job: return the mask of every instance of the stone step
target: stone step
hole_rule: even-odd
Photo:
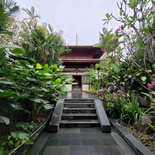
[[[95,119],[93,120],[61,120],[60,125],[63,126],[74,126],[72,125],[77,126],[77,125],[84,126],[99,126],[99,121]]]
[[[85,111],[90,110],[97,110],[94,108],[70,108],[64,107],[63,110],[82,110],[84,111],[87,110]]]
[[[69,108],[65,107],[64,109],[63,107],[63,113],[95,113],[96,111],[96,109],[94,108]]]
[[[69,102],[68,103],[72,102],[85,103],[89,102],[93,103],[94,101],[94,99],[65,99],[65,102]]]
[[[79,113],[81,114],[75,113],[72,113],[68,114],[62,114],[62,118],[61,116],[62,120],[69,119],[67,120],[71,120],[75,119],[79,120],[90,119],[88,120],[93,119],[97,119],[98,118],[97,114],[89,113]]]
[[[97,116],[97,114],[87,113],[79,113],[81,114],[75,113],[71,113],[69,114],[63,113],[62,116]]]
[[[94,108],[94,103],[64,103],[64,107],[73,108]]]
[[[92,102],[83,103],[81,102],[66,102],[63,104],[95,104]]]

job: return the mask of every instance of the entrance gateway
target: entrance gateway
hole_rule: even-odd
[[[101,58],[103,54],[101,50],[101,48],[95,47],[94,47],[91,45],[71,45],[67,47],[71,50],[69,53],[63,54],[61,55],[63,64],[63,66],[65,66],[64,70],[62,73],[63,75],[70,74],[72,75],[74,80],[72,83],[73,84],[67,84],[66,87],[68,91],[79,90],[83,91],[84,92],[90,89],[91,87],[91,82],[89,78],[89,75],[85,73],[88,72],[90,67],[101,61]]]

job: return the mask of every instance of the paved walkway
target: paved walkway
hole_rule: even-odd
[[[113,129],[111,133],[102,133],[99,127],[92,127],[90,128],[61,128],[58,133],[50,133],[46,131],[42,134],[30,151],[27,155],[135,155],[134,151],[130,148],[126,142],[125,142]]]
[[[79,127],[75,128],[60,128],[59,132],[55,133],[51,133],[46,131],[41,134],[41,135],[32,148],[28,154],[29,155],[135,155],[135,153],[123,139],[112,129],[112,133],[102,133],[99,127]],[[71,93],[66,93],[68,94],[62,97],[64,98],[92,98],[94,97],[86,93],[76,91]]]
[[[78,91],[80,90],[74,90],[76,91],[66,93],[65,95],[61,96],[61,98],[68,99],[76,98],[83,99],[95,98],[95,96],[93,95],[87,94],[89,93]]]

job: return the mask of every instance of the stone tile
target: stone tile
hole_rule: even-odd
[[[71,139],[79,139],[90,138],[90,134],[88,133],[74,133],[72,134],[71,135]]]
[[[102,155],[104,154],[100,154],[99,151],[102,150],[102,152],[104,147],[105,155],[121,155],[121,153],[118,148],[117,146],[104,146],[102,147],[98,146],[94,148],[97,153],[97,155]],[[98,149],[98,153],[97,151]]]
[[[48,146],[58,146],[60,142],[60,140],[58,139],[48,139],[48,140],[45,145]]]
[[[88,133],[89,132],[91,133],[94,132],[92,133],[101,132],[101,129],[99,127],[96,127],[92,128],[81,128],[81,133]]]
[[[78,145],[82,145],[82,143],[81,139],[71,139],[71,146]]]
[[[94,148],[96,155],[109,155],[109,153],[105,146],[95,146]]]
[[[118,148],[116,147],[118,146],[111,146],[113,147],[109,146],[95,146],[94,148],[96,155],[121,155],[121,153],[120,153]]]
[[[71,134],[69,133],[60,133],[56,134],[52,134],[50,137],[50,139],[67,139],[71,137]]]
[[[70,146],[71,144],[71,139],[61,139],[60,142],[60,144],[58,145],[63,146]]]
[[[117,146],[118,145],[116,141],[113,139],[104,139],[102,140],[103,144],[103,145],[107,145],[111,146],[112,145],[116,145]]]
[[[64,128],[63,130],[63,128],[59,128],[59,132],[58,130],[59,133],[63,133]]]
[[[45,155],[70,155],[70,147],[68,146],[47,146],[45,149],[44,153],[42,154]]]
[[[95,139],[113,139],[111,135],[108,133],[91,133],[90,136],[90,138]]]
[[[82,139],[81,142],[82,140],[82,145],[94,146],[98,145],[102,145],[103,143],[101,139]]]
[[[94,148],[95,147],[89,146],[71,146],[70,149],[70,155],[96,155]]]
[[[80,128],[63,128],[63,133],[80,133]]]

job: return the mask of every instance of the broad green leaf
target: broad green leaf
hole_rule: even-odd
[[[30,58],[27,60],[31,63],[36,63],[36,60],[32,58]]]
[[[40,90],[45,92],[49,92],[50,90],[45,88],[41,88]]]
[[[0,123],[5,123],[6,125],[10,124],[10,122],[9,118],[8,118],[4,116],[1,116],[0,114]]]
[[[50,77],[53,75],[49,73],[44,73],[43,75]]]
[[[140,48],[137,52],[137,54],[140,58],[141,57],[143,56],[145,51],[144,50]]]
[[[122,52],[123,48],[121,48],[120,45],[117,49],[118,54],[119,53]]]
[[[70,52],[72,50],[70,49],[65,49],[65,52]]]
[[[25,140],[29,138],[29,134],[23,131],[11,131],[11,135],[12,137],[21,139]]]
[[[117,77],[113,75],[112,78],[117,79]]]
[[[21,106],[20,104],[11,104],[11,107],[15,109],[16,110],[21,110],[25,112],[25,113],[29,113],[31,112]]]
[[[142,76],[141,79],[142,81],[146,81],[147,77],[146,79],[146,76]]]
[[[137,17],[135,13],[132,17],[132,21],[134,21]]]
[[[120,67],[116,65],[113,65],[113,67],[114,71],[118,73],[119,71],[120,73]]]
[[[143,46],[143,42],[142,39],[138,38],[137,43],[139,47]]]
[[[52,70],[49,68],[43,68],[43,70],[39,70],[38,73],[42,74],[51,72]]]
[[[36,81],[36,78],[34,78],[26,77],[27,80],[35,82],[33,81]]]
[[[0,61],[2,61],[5,56],[6,55],[4,50],[0,49]]]
[[[37,69],[41,69],[42,67],[42,65],[38,63],[37,62],[36,67]]]
[[[16,54],[24,54],[24,50],[21,48],[16,48],[14,49],[10,49],[11,53]]]
[[[46,64],[42,67],[45,68],[49,68],[49,66],[50,65]]]
[[[53,105],[49,104],[44,104],[43,107],[47,110],[54,108],[53,107]]]
[[[28,131],[33,129],[33,127],[30,123],[26,122],[20,122],[16,124],[16,127],[21,128],[25,131]]]
[[[62,80],[59,78],[57,78],[54,83],[57,84],[61,83]]]
[[[45,82],[47,85],[49,85],[53,82],[52,81],[49,81]]]
[[[149,32],[150,34],[150,28],[144,28],[139,30],[141,31],[139,32]]]
[[[59,66],[60,69],[64,69],[65,66],[61,66],[63,65]]]
[[[16,100],[24,98],[28,98],[30,96],[27,94],[22,94],[24,93],[21,94],[17,93],[14,97],[15,101]]]
[[[0,49],[7,49],[5,48],[12,49],[10,51],[15,54],[24,54],[24,50],[20,47],[16,45],[0,45]]]
[[[139,2],[138,0],[130,0],[129,5],[132,9],[136,7],[137,7],[137,6]]]
[[[57,66],[59,65],[56,64],[52,65],[52,67],[53,68],[57,69],[59,67]]]
[[[120,8],[120,16],[122,16],[123,12]]]
[[[8,97],[12,95],[15,95],[16,93],[12,91],[5,90],[2,92],[0,92],[0,97]]]
[[[33,69],[35,67],[32,65],[26,65],[28,68]]]
[[[146,72],[151,73],[152,73],[152,70],[146,70]]]
[[[33,98],[35,99],[31,99],[29,100],[33,101],[37,103],[41,103],[46,104],[50,102],[39,98]]]
[[[41,89],[36,87],[27,88],[33,92],[40,92],[41,90]]]
[[[3,155],[4,149],[4,147],[0,147],[0,155]]]
[[[142,3],[143,4],[145,5],[148,1],[149,0],[143,0]]]
[[[108,20],[111,16],[109,13],[106,13],[105,15]]]
[[[15,84],[13,82],[4,80],[1,80],[0,83],[3,84],[10,85]]]
[[[35,143],[31,140],[28,140],[24,143],[28,145],[33,145]]]
[[[5,68],[0,70],[8,77],[9,75],[9,77],[13,77],[14,75],[14,73],[12,69],[9,69]]]

